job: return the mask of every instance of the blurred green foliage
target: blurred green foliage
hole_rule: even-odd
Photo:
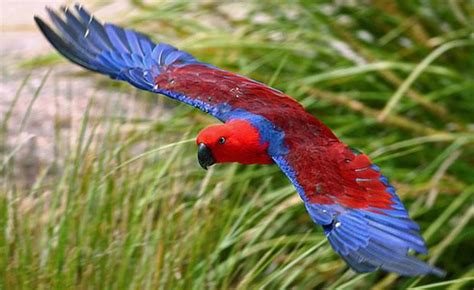
[[[357,275],[332,251],[323,234],[310,220],[290,183],[275,166],[242,166],[235,164],[219,165],[204,173],[197,165],[192,137],[202,128],[215,121],[199,112],[167,100],[173,116],[165,121],[143,120],[137,122],[107,118],[91,121],[85,113],[79,144],[66,153],[69,158],[43,168],[32,186],[23,187],[13,174],[16,162],[14,148],[6,149],[1,167],[0,208],[0,265],[3,289],[220,289],[288,288],[305,289],[323,288],[366,289],[371,287],[404,289],[409,287],[445,289],[467,289],[473,286],[474,227],[472,223],[474,183],[474,70],[473,1],[305,1],[194,2],[174,1],[151,4],[147,1],[132,0],[132,10],[111,20],[147,33],[157,41],[170,43],[190,52],[199,59],[272,85],[297,99],[312,113],[330,126],[343,141],[368,153],[391,179],[414,219],[420,224],[430,249],[428,260],[447,271],[447,277],[404,278],[380,272]],[[135,94],[133,87],[99,84],[99,90],[123,90]],[[47,65],[56,57],[47,56],[27,63]],[[140,92],[152,104],[162,97]],[[107,127],[105,134],[96,134],[89,128]],[[33,204],[26,211],[22,205],[25,199]],[[8,120],[5,116],[2,129],[8,130]],[[137,144],[144,153],[137,156]],[[122,123],[129,125],[125,134]]]

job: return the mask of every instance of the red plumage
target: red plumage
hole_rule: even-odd
[[[345,206],[353,208],[366,208],[370,206],[381,208],[389,208],[391,203],[389,194],[385,192],[385,187],[378,179],[381,174],[368,167],[372,164],[366,155],[356,155],[342,143],[336,137],[327,126],[310,114],[306,112],[302,106],[292,98],[279,91],[240,75],[199,64],[182,66],[175,66],[164,69],[160,75],[155,78],[156,85],[160,89],[178,92],[192,99],[199,100],[213,106],[225,103],[234,108],[239,108],[266,118],[285,133],[285,144],[288,148],[287,160],[296,173],[296,179],[303,188],[310,203],[331,204],[337,202]],[[356,178],[374,179],[372,181],[356,182]]]

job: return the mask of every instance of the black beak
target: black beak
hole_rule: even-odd
[[[212,165],[216,162],[215,161],[209,149],[204,143],[200,143],[198,147],[198,161],[200,165],[203,169],[207,170],[207,167]]]

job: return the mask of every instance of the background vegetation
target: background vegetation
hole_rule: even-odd
[[[74,74],[71,78],[96,78],[95,91],[108,93],[123,92],[134,98],[146,98],[152,108],[166,112],[165,118],[152,119],[139,114],[125,119],[106,112],[99,118],[90,116],[96,96],[79,89],[69,91],[69,97],[90,99],[75,141],[56,133],[58,151],[52,163],[39,165],[39,171],[26,183],[18,164],[24,162],[16,155],[22,144],[7,145],[8,132],[12,126],[9,113],[1,116],[0,207],[0,289],[182,289],[323,288],[365,289],[369,288],[466,289],[473,287],[474,228],[472,223],[474,183],[474,76],[473,1],[295,1],[283,2],[257,1],[229,4],[218,1],[149,3],[135,0],[126,16],[110,20],[148,33],[157,41],[171,43],[210,63],[272,85],[297,99],[312,113],[330,126],[343,141],[368,153],[391,179],[414,219],[419,223],[431,252],[425,259],[448,271],[444,279],[434,277],[406,278],[380,272],[356,276],[332,250],[321,230],[312,223],[294,189],[276,166],[244,166],[233,164],[216,166],[206,172],[198,166],[193,138],[199,130],[216,121],[197,111],[159,96],[148,94],[89,73]],[[31,84],[27,75],[10,105],[12,111],[19,99],[29,97],[31,107],[41,101],[43,84],[54,81],[56,63],[66,62],[51,50],[42,57],[21,61],[24,71],[52,68],[51,74],[42,71],[44,82]],[[37,87],[34,97],[21,94],[25,84]],[[106,3],[88,8],[100,9]]]

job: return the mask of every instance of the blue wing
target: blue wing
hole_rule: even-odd
[[[195,107],[223,121],[231,117],[235,109],[252,108],[252,101],[256,99],[253,94],[247,94],[240,99],[240,93],[255,87],[269,91],[269,96],[275,100],[281,100],[281,93],[255,81],[217,68],[209,64],[197,61],[193,56],[170,45],[162,43],[156,44],[146,36],[138,32],[107,23],[101,24],[81,6],[75,4],[74,9],[63,8],[58,15],[48,8],[47,11],[53,24],[54,30],[38,17],[34,18],[39,28],[51,44],[64,56],[73,62],[87,69],[107,75],[114,79],[126,81],[141,89],[161,94]],[[296,101],[291,100],[292,105],[299,106]]]
[[[383,270],[409,276],[432,274],[443,276],[443,271],[431,266],[411,255],[410,250],[425,254],[427,250],[418,225],[411,219],[401,201],[385,176],[381,174],[380,168],[372,163],[368,156],[338,141],[334,141],[328,146],[317,145],[321,137],[321,133],[315,140],[308,137],[300,138],[305,132],[284,131],[287,135],[299,141],[290,143],[288,154],[276,157],[275,161],[294,184],[312,219],[316,224],[321,225],[333,249],[357,272],[372,272],[379,268]]]
[[[50,27],[41,19],[35,16],[35,20],[38,26],[50,43],[64,56],[73,62],[87,69],[110,76],[112,78],[126,81],[141,89],[163,94],[197,107],[203,104],[197,104],[191,100],[187,100],[185,96],[157,88],[154,80],[162,71],[171,65],[176,66],[194,64],[201,64],[209,66],[196,60],[192,55],[167,44],[156,44],[146,36],[138,32],[107,23],[101,24],[81,6],[75,4],[73,12],[67,8],[62,9],[62,18],[49,8],[47,11],[54,26],[55,30]]]
[[[442,270],[431,266],[408,253],[410,249],[426,254],[427,250],[419,233],[419,228],[417,224],[408,218],[400,218],[364,210],[347,209],[336,205],[319,205],[306,203],[306,207],[314,222],[323,226],[325,234],[335,251],[357,272],[371,272],[380,269],[406,276],[413,276],[431,274],[441,276],[445,274]]]
[[[373,176],[376,180],[370,180],[371,185],[383,189],[385,193],[368,188],[370,195],[386,195],[391,203],[388,207],[380,203],[373,203],[365,208],[350,208],[339,203],[327,204],[321,204],[305,201],[306,208],[313,221],[322,226],[327,237],[334,250],[357,272],[372,272],[379,268],[390,272],[394,272],[404,276],[414,276],[432,274],[439,276],[445,276],[444,271],[430,265],[409,254],[410,249],[426,255],[428,251],[420,234],[420,227],[409,216],[406,209],[397,195],[394,187],[390,185],[386,177],[379,172],[379,167],[371,163],[368,167],[355,169],[356,174],[364,172],[366,177]],[[358,198],[364,200],[363,195]]]

